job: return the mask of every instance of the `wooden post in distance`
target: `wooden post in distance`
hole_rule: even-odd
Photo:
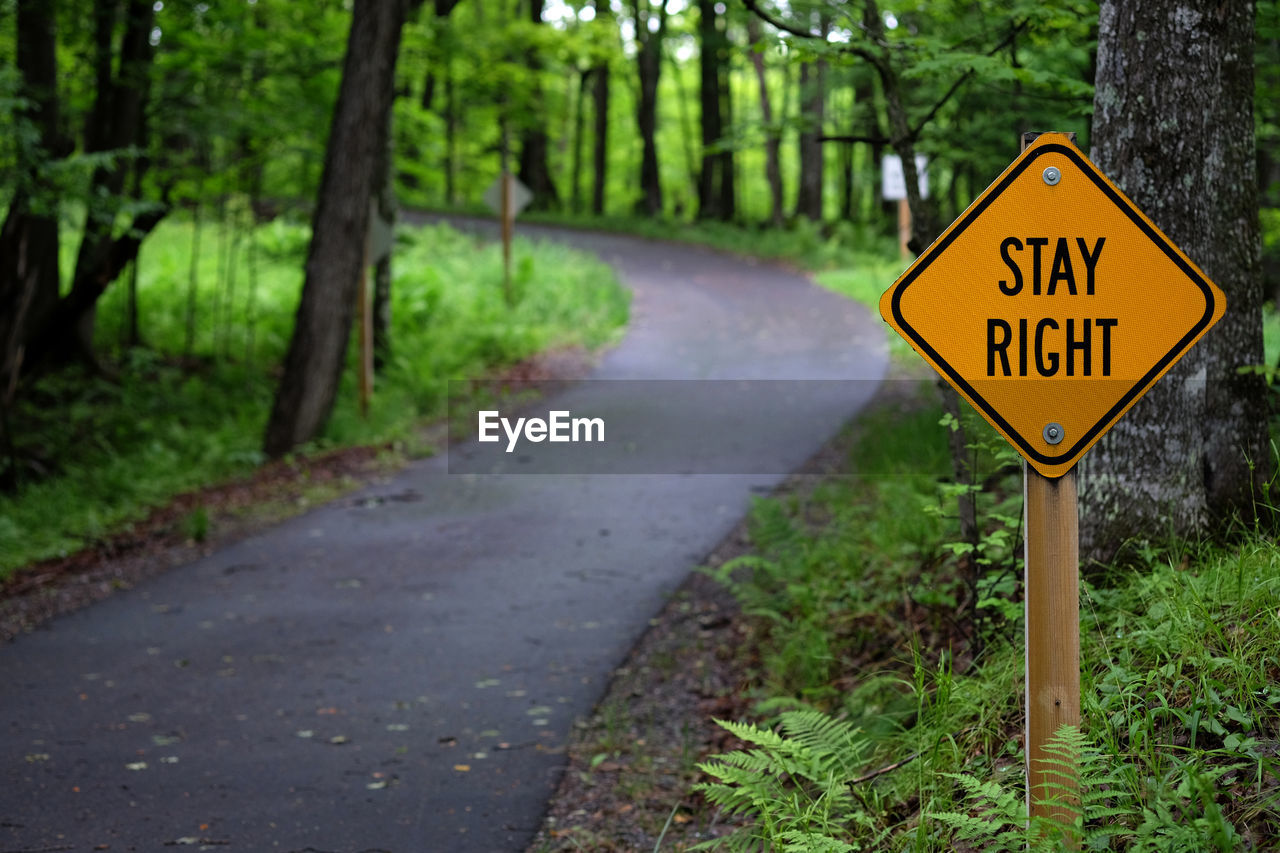
[[[912,227],[912,218],[907,198],[903,198],[898,200],[898,229],[900,256],[902,260],[907,260],[910,255],[908,244],[910,240]]]
[[[503,285],[504,297],[509,307],[513,302],[510,271],[512,235],[514,215],[512,209],[512,181],[509,169],[509,133],[505,119],[502,124],[501,161],[500,214],[503,261]]]
[[[360,355],[359,365],[358,388],[359,407],[362,418],[367,418],[373,386],[373,346],[372,311],[369,303],[368,270],[370,259],[369,239],[366,237],[362,258],[357,295],[358,342]]]

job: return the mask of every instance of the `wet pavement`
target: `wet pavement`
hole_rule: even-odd
[[[609,677],[671,591],[747,510],[753,495],[767,492],[821,446],[871,396],[887,365],[884,335],[869,311],[783,270],[696,248],[630,238],[522,226],[521,233],[587,248],[613,265],[634,294],[630,332],[592,376],[550,403],[621,425],[664,407],[677,418],[730,387],[770,389],[755,408],[740,395],[705,407],[722,419],[673,438],[659,420],[653,458],[619,473],[459,473],[474,444],[416,463],[390,479],[52,623],[0,649],[0,851],[160,851],[171,847],[236,851],[520,851],[532,837],[561,771],[569,726],[598,700]],[[692,455],[675,453],[695,437],[703,442]]]

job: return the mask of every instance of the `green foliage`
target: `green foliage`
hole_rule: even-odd
[[[969,811],[931,813],[927,817],[952,829],[956,840],[975,842],[985,851],[1053,851],[1063,849],[1064,844],[1083,842],[1085,849],[1111,849],[1115,840],[1133,834],[1125,827],[1141,818],[1129,779],[1116,769],[1099,749],[1091,745],[1076,727],[1062,726],[1044,747],[1049,756],[1044,762],[1056,775],[1038,797],[1052,810],[1049,815],[1028,816],[1024,786],[1005,787],[993,780],[981,780],[966,773],[946,773],[964,793],[960,801]]]
[[[1260,532],[1223,549],[1144,548],[1144,566],[1100,575],[1082,585],[1082,731],[1063,729],[1051,745],[1052,762],[1063,778],[1077,780],[1079,801],[1055,785],[1043,794],[1070,819],[1026,821],[1022,749],[1011,733],[1023,726],[1021,617],[1016,588],[987,590],[988,607],[1007,606],[1011,635],[990,634],[979,652],[949,625],[963,592],[951,562],[956,529],[950,510],[922,516],[921,501],[951,507],[953,500],[936,495],[936,471],[947,471],[948,457],[937,409],[921,408],[914,428],[901,412],[869,420],[851,466],[867,476],[842,478],[804,498],[790,495],[757,502],[751,531],[755,552],[715,571],[752,617],[759,672],[756,714],[771,722],[799,707],[858,733],[841,763],[861,782],[843,822],[817,807],[825,790],[811,780],[798,783],[784,775],[791,734],[740,723],[733,733],[756,747],[727,765],[737,774],[727,782],[721,757],[705,763],[720,804],[734,803],[745,822],[726,849],[829,849],[829,845],[915,851],[1060,849],[1063,834],[1078,835],[1083,850],[1249,850],[1280,835],[1280,691],[1274,684],[1280,671],[1280,550]],[[1014,529],[1019,512],[997,493],[979,503],[985,530]],[[1007,561],[1012,538],[986,535],[979,555]],[[806,718],[810,728],[821,729],[820,718]]]
[[[811,711],[792,711],[781,714],[781,733],[749,724],[716,721],[736,737],[754,748],[727,753],[699,766],[708,775],[720,781],[694,786],[712,803],[723,808],[727,814],[749,814],[759,816],[754,825],[741,829],[727,838],[702,844],[693,849],[710,849],[722,846],[734,851],[765,850],[845,853],[866,848],[835,838],[849,824],[871,824],[852,792],[851,785],[856,785],[868,744],[859,730],[845,722]]]
[[[262,462],[261,439],[294,314],[309,229],[279,220],[249,231],[205,226],[196,267],[195,333],[190,353],[185,352],[193,223],[169,220],[147,241],[140,264],[138,298],[143,308],[141,333],[148,347],[118,351],[119,380],[88,378],[74,370],[42,377],[21,399],[13,417],[19,457],[31,460],[15,493],[0,495],[0,574],[34,560],[66,553],[121,529],[181,491],[247,473]],[[515,242],[521,299],[510,309],[502,298],[500,249],[444,226],[400,230],[394,265],[392,361],[378,381],[368,419],[361,418],[356,404],[354,347],[333,418],[314,450],[353,444],[390,443],[408,453],[424,451],[416,427],[443,414],[451,380],[474,379],[550,346],[600,347],[614,340],[626,321],[628,298],[607,266],[595,259],[555,245]],[[118,287],[107,292],[98,310],[98,344],[111,352],[122,338],[127,315],[125,292]],[[203,525],[193,515],[183,533],[198,540]]]

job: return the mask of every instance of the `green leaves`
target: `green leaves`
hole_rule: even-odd
[[[755,822],[724,839],[699,845],[695,850],[717,849],[723,845],[732,850],[756,849],[757,840],[766,850],[840,852],[867,849],[848,840],[844,828],[852,824],[870,826],[872,822],[851,792],[868,754],[868,744],[860,730],[848,723],[814,711],[791,711],[781,714],[781,731],[717,719],[717,723],[753,748],[721,754],[697,766],[719,782],[698,783],[694,788],[728,813],[753,816]]]

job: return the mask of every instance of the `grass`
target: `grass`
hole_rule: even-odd
[[[805,500],[791,496],[758,501],[751,524],[755,555],[716,570],[758,625],[757,725],[734,730],[756,750],[756,760],[732,753],[706,764],[709,797],[722,807],[738,807],[757,818],[752,828],[720,847],[737,850],[804,837],[800,850],[881,849],[924,851],[1026,849],[1023,817],[1021,605],[1002,609],[992,600],[982,645],[960,627],[967,591],[950,498],[938,484],[950,474],[940,409],[917,405],[882,413],[865,423],[850,467],[865,475],[832,479]],[[1067,747],[1084,756],[1085,830],[1094,845],[1123,850],[1273,850],[1280,828],[1280,553],[1269,538],[1249,534],[1236,545],[1146,547],[1136,568],[1087,577],[1082,584],[1082,732]],[[1018,477],[1012,474],[979,504],[989,538],[1021,515]],[[856,739],[817,736],[805,708],[857,730]],[[989,578],[1019,557],[991,545]],[[979,452],[981,477],[1000,464],[999,453]],[[791,735],[780,745],[767,730],[780,722]],[[995,600],[1005,593],[989,589],[979,593]],[[887,767],[868,781],[849,782]],[[790,766],[791,777],[771,775]]]
[[[24,391],[13,418],[20,457],[25,460],[18,491],[0,496],[0,578],[30,562],[67,553],[124,528],[177,493],[251,472],[263,459],[259,449],[298,298],[309,228],[278,220],[241,235],[206,226],[201,233],[194,341],[187,352],[186,317],[194,227],[188,220],[163,223],[144,245],[139,271],[138,302],[143,347],[120,348],[126,314],[125,281],[115,282],[98,306],[97,342],[119,367],[118,381],[87,376],[75,369],[45,376]],[[627,318],[627,297],[609,268],[597,259],[550,244],[515,243],[513,271],[514,308],[503,300],[500,250],[443,225],[399,230],[394,266],[392,356],[378,382],[368,419],[359,416],[352,366],[344,375],[336,409],[323,436],[301,453],[357,444],[387,444],[399,453],[422,454],[419,426],[444,414],[449,379],[475,378],[544,349],[561,346],[600,347],[618,338]]]
[[[1022,495],[1015,475],[978,497],[985,530],[977,552],[959,541],[941,409],[917,406],[875,414],[867,420],[849,467],[862,476],[831,480],[808,496],[759,500],[751,518],[755,554],[716,571],[757,625],[756,723],[729,727],[751,748],[706,762],[703,792],[719,807],[756,817],[751,827],[708,848],[830,850],[1056,849],[1058,827],[1025,824],[1022,741],[1023,661],[1018,542]],[[1061,747],[1080,769],[1086,849],[1165,850],[1274,849],[1280,830],[1280,552],[1271,539],[1254,533],[1235,545],[1211,547],[1182,543],[1140,549],[1143,566],[1083,580],[1082,731],[1062,733]],[[882,253],[816,272],[817,281],[873,308],[902,267]],[[1006,445],[986,425],[967,415],[965,425],[979,449],[979,479],[1012,460]],[[1265,363],[1280,359],[1280,318],[1270,304],[1263,311]],[[980,644],[959,628],[965,601],[982,626]],[[973,588],[962,581],[966,555],[988,566]],[[908,346],[890,333],[895,358],[917,364]],[[837,737],[828,720],[848,727]]]
[[[873,260],[878,261],[893,256],[895,244],[892,239],[877,233],[873,227],[840,221],[826,229],[802,217],[783,229],[764,225],[746,226],[708,220],[682,221],[622,216],[588,217],[558,213],[530,212],[522,215],[522,219],[541,223],[624,233],[647,238],[697,244],[744,256],[784,262],[810,271],[858,268]],[[892,280],[896,273],[883,283],[882,291]]]

